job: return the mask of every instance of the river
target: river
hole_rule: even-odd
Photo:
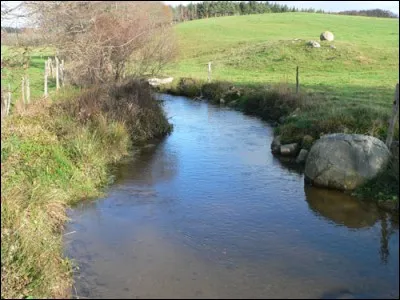
[[[399,298],[399,230],[397,218],[342,193],[304,186],[304,178],[301,170],[284,165],[270,154],[270,145],[273,138],[273,128],[261,120],[230,109],[175,96],[159,95],[174,126],[172,134],[156,144],[143,148],[133,159],[119,165],[115,171],[115,181],[103,198],[81,203],[70,210],[65,239],[65,255],[74,260],[77,266],[74,275],[75,284],[72,291],[75,297],[106,298],[332,298]]]

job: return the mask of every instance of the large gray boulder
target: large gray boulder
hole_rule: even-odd
[[[334,40],[334,36],[332,32],[326,31],[322,33],[321,32],[320,39],[321,41],[325,40],[329,41],[333,41]]]
[[[384,143],[378,139],[370,136],[355,134],[330,134],[322,137],[312,146],[306,160],[305,171],[305,180],[317,186],[332,188],[343,190],[353,190],[367,181],[373,178],[385,167],[390,157],[390,152]]]

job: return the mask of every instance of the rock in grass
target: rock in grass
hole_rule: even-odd
[[[279,136],[274,137],[274,138],[271,144],[271,150],[273,154],[280,154],[281,142],[281,136],[277,135]]]
[[[305,168],[305,175],[306,181],[318,186],[333,188],[341,190],[353,190],[373,178],[386,167],[390,157],[390,152],[384,143],[378,139],[370,136],[355,134],[330,134],[322,137],[312,146],[307,158]]]
[[[148,83],[152,86],[159,86],[159,85],[171,83],[173,81],[173,77],[170,77],[162,79],[158,78],[152,78],[148,79]]]
[[[317,42],[312,40],[307,43],[307,44],[312,47],[315,48],[320,48],[320,44]]]
[[[295,156],[297,155],[299,146],[298,143],[294,143],[290,144],[282,145],[280,148],[280,154],[284,156]]]
[[[329,41],[333,41],[334,40],[334,36],[332,32],[326,31],[322,33],[321,32],[320,39],[321,41],[325,40]]]
[[[296,163],[305,163],[308,153],[309,152],[305,149],[301,149],[299,153],[299,154],[296,159]]]

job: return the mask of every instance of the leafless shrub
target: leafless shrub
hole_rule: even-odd
[[[128,61],[131,71],[136,75],[155,74],[174,56],[174,42],[171,35],[171,16],[161,2],[137,2],[129,1],[125,2],[113,1],[26,1],[25,6],[35,17],[37,23],[46,37],[58,49],[58,55],[66,57],[66,67],[73,76],[70,80],[74,83],[82,85],[87,85],[121,80],[126,71]]]
[[[155,100],[149,85],[139,80],[126,80],[128,81],[107,85],[94,85],[89,89],[85,91],[76,99],[60,102],[59,105],[67,114],[79,119],[82,123],[93,122],[97,122],[98,118],[105,117],[108,119],[123,122],[126,126],[131,135],[133,142],[140,142],[155,137],[160,136],[171,130],[170,125],[166,118],[160,102]]]

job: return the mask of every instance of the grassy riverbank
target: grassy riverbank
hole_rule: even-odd
[[[65,297],[69,295],[72,277],[70,262],[62,256],[62,245],[63,225],[66,220],[66,208],[73,203],[99,196],[103,187],[110,182],[109,166],[128,153],[132,147],[150,138],[164,135],[171,130],[160,104],[152,98],[149,90],[134,82],[106,90],[102,88],[94,88],[84,91],[64,90],[51,100],[38,100],[26,107],[20,107],[1,124],[1,182],[2,186],[1,205],[1,237],[2,241],[1,254],[2,265],[1,280],[1,298],[21,298],[29,296],[37,298]]]
[[[304,142],[304,136],[311,136],[313,141],[325,134],[341,132],[348,133],[358,133],[370,135],[385,140],[387,135],[388,125],[387,121],[390,116],[390,110],[372,106],[337,105],[327,100],[323,94],[302,92],[297,94],[292,87],[282,84],[273,85],[268,87],[264,86],[239,87],[227,82],[218,82],[208,83],[190,78],[184,78],[179,81],[175,80],[172,84],[159,87],[159,91],[189,97],[206,99],[212,103],[226,105],[248,114],[255,115],[276,125],[275,134],[281,136],[282,143],[299,143],[302,148],[308,149],[312,146],[312,142]],[[359,189],[354,194],[362,198],[378,200],[384,206],[390,208],[398,206],[399,173],[392,166],[398,162],[392,161],[386,170],[375,179]],[[395,130],[395,140],[399,139],[399,129],[398,124]]]
[[[283,143],[297,142],[301,143],[304,136],[309,135],[316,139],[325,134],[338,132],[368,134],[384,140],[387,136],[388,122],[391,115],[390,107],[386,108],[370,105],[360,105],[344,104],[340,105],[334,101],[328,101],[323,94],[302,91],[297,94],[294,88],[284,84],[279,84],[267,86],[249,86],[245,87],[227,82],[217,82],[207,83],[203,81],[190,78],[183,78],[168,85],[160,86],[160,91],[194,98],[201,97],[216,104],[222,103],[240,110],[246,113],[259,116],[263,119],[277,125],[274,133],[281,135]],[[399,137],[398,125],[395,130],[395,141]]]

